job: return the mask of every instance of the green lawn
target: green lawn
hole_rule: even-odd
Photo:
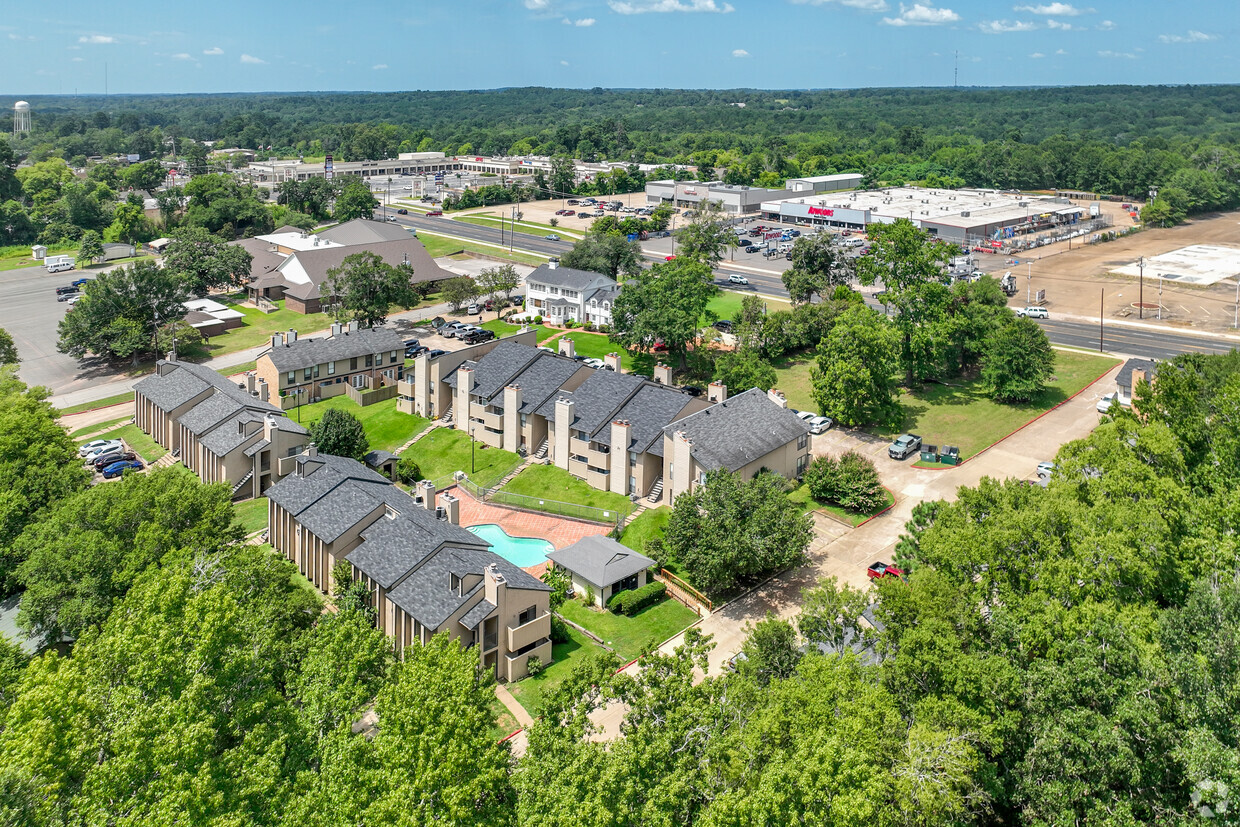
[[[846,509],[834,503],[829,503],[815,500],[810,493],[808,485],[802,485],[788,495],[790,501],[798,505],[803,513],[819,510],[828,512],[849,524],[856,526],[885,509],[894,503],[894,498],[889,491],[884,490],[885,497],[883,505],[875,511],[870,513],[860,513]]]
[[[236,521],[242,525],[246,535],[268,527],[268,500],[265,496],[234,504],[234,510]]]
[[[158,445],[152,438],[141,431],[136,425],[130,424],[112,430],[105,436],[109,439],[123,439],[128,447],[139,455],[142,459],[148,463],[155,461],[168,452]],[[92,440],[80,440],[80,444]]]
[[[631,617],[590,608],[577,600],[567,601],[558,610],[562,616],[583,627],[600,638],[617,653],[622,662],[626,663],[636,658],[647,645],[661,643],[684,629],[699,618],[697,614],[675,599],[667,598],[658,604],[651,606]]]
[[[955,382],[951,386],[932,384],[915,393],[902,393],[900,399],[905,415],[899,429],[873,429],[872,433],[883,439],[891,439],[901,433],[910,432],[920,434],[927,444],[959,446],[962,459],[971,457],[1078,392],[1116,364],[1117,360],[1110,357],[1072,351],[1056,350],[1056,376],[1037,400],[1025,404],[1003,405],[989,400],[979,379]]]
[[[426,427],[430,420],[397,411],[397,397],[364,407],[359,406],[346,395],[342,394],[324,401],[286,410],[287,415],[307,428],[320,419],[330,409],[346,410],[359,420],[366,432],[371,448],[394,451]]]
[[[649,540],[662,537],[666,526],[671,515],[671,508],[667,506],[662,506],[657,508],[645,510],[624,528],[620,543],[639,553],[645,553],[645,546]]]
[[[574,341],[575,353],[584,357],[602,359],[611,352],[621,353],[621,368],[624,373],[638,373],[648,376],[652,376],[655,359],[649,354],[626,350],[610,340],[606,334],[589,333],[577,329],[568,331],[565,335]],[[554,345],[558,353],[558,341]]]
[[[328,328],[333,318],[326,313],[302,314],[286,309],[284,299],[275,302],[279,309],[271,313],[264,313],[254,307],[242,306],[238,303],[238,296],[215,299],[244,314],[243,325],[211,339],[205,350],[210,356],[217,356],[269,343],[272,333],[289,331],[290,327],[300,333],[312,333]]]
[[[501,320],[492,320],[482,324],[481,327],[495,332],[498,337],[502,337],[514,334],[521,329],[521,325],[514,325]],[[560,332],[558,329],[553,329],[540,326],[536,326],[536,337],[539,344]]]
[[[422,478],[436,480],[459,471],[465,471],[473,482],[487,488],[497,482],[521,461],[516,454],[479,443],[474,444],[471,457],[471,440],[464,432],[449,428],[438,428],[413,445],[405,454],[414,456],[419,465]]]
[[[790,408],[817,412],[817,405],[813,402],[810,368],[814,361],[814,357],[812,352],[794,354],[780,358],[774,362],[777,377],[776,388],[785,394]]]
[[[4,271],[29,267],[41,266],[42,263],[31,258],[31,247],[27,245],[17,245],[0,248],[0,271]],[[56,245],[48,248],[47,255],[57,255],[68,254],[76,257],[77,245]],[[68,271],[60,274],[51,274],[57,276],[67,276],[69,272],[77,273],[74,271]],[[67,279],[64,284],[77,278],[76,274]]]
[[[717,319],[724,319],[735,320],[740,312],[743,298],[748,294],[731,290],[723,290],[707,304],[707,311],[716,314]],[[763,299],[769,313],[773,312],[790,309],[791,305],[786,302],[775,300]]]
[[[115,427],[132,419],[131,415],[121,417],[80,428],[70,433],[69,435],[71,439],[78,440],[89,435],[98,433]]]
[[[511,253],[502,248],[455,238],[451,238],[432,232],[420,231],[418,237],[431,257],[440,257],[463,251],[474,252],[494,256],[515,262],[535,266],[546,263],[548,257],[535,254],[515,251]],[[444,232],[450,232],[451,228],[447,227]]]
[[[68,415],[94,410],[101,408],[124,403],[132,403],[134,396],[133,391],[126,391],[126,392],[102,399],[90,402],[83,403],[58,409],[61,416]]]
[[[631,506],[627,496],[596,489],[562,469],[552,465],[531,465],[507,483],[501,490],[506,492],[548,500],[569,503],[621,513],[627,513]]]
[[[497,696],[493,696],[488,704],[492,719],[491,733],[496,741],[500,741],[509,736],[521,727],[513,715]]]
[[[569,642],[561,644],[553,644],[553,662],[545,668],[543,672],[533,677],[528,677],[508,685],[510,692],[535,719],[540,715],[547,696],[566,679],[583,659],[602,653],[604,650],[587,637],[569,626]]]
[[[229,367],[217,369],[217,372],[227,377],[237,374],[242,374],[256,369],[256,359],[248,362],[243,363]]]

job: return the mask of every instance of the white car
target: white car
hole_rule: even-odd
[[[1015,311],[1017,316],[1022,316],[1030,318],[1034,318],[1049,319],[1049,312],[1045,307],[1029,306],[1031,307],[1020,308]]]
[[[122,448],[124,444],[122,440],[108,440],[106,443],[91,450],[84,454],[79,454],[89,463],[93,463],[93,461],[107,452],[118,448]]]
[[[596,369],[602,368],[605,364],[604,360],[596,358],[587,358],[582,362],[585,366]]]
[[[105,449],[110,447],[119,446],[123,444],[122,440],[118,440],[98,439],[84,444],[78,448],[78,452],[80,457],[84,458],[90,454],[100,452]]]
[[[1056,467],[1054,462],[1050,461],[1043,461],[1038,464],[1036,472],[1037,476],[1041,478],[1049,478],[1053,474]]]
[[[802,421],[807,423],[817,415],[810,411],[794,411],[796,417]]]
[[[831,418],[823,416],[815,416],[805,422],[810,428],[810,433],[815,435],[823,433],[832,427],[833,421]]]
[[[733,284],[747,285],[750,283],[746,277],[737,274],[733,274],[729,276],[729,282]]]
[[[1117,404],[1122,407],[1129,407],[1131,404],[1131,400],[1118,394],[1118,392],[1112,392],[1103,396],[1097,404],[1097,411],[1101,413],[1107,413],[1113,405]]]

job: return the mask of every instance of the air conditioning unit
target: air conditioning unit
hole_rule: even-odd
[[[971,212],[969,211],[961,211],[961,216],[966,218],[971,216]]]

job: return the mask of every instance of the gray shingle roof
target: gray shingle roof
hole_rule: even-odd
[[[218,426],[201,436],[200,441],[203,446],[218,456],[223,456],[257,434],[261,435],[262,427],[243,435],[240,426],[244,424],[255,423],[262,423],[265,417],[259,413],[245,409],[241,409],[222,422]]]
[[[311,281],[289,285],[285,290],[288,295],[301,299],[320,298],[319,287],[326,278],[328,270],[341,265],[348,256],[363,252],[372,252],[388,264],[396,267],[407,261],[412,267],[411,281],[416,284],[450,278],[452,274],[440,268],[430,256],[417,238],[406,233],[403,238],[371,244],[313,249],[294,253],[290,258],[296,258]]]
[[[528,365],[542,353],[535,348],[512,341],[501,341],[492,350],[477,360],[473,366],[474,374],[474,394],[487,399],[502,391],[504,387]],[[455,374],[459,383],[460,372],[459,367]]]
[[[421,565],[436,548],[425,543],[411,542],[417,538],[417,532],[409,532],[411,523],[403,519],[403,515],[395,518],[384,517],[377,520],[362,532],[363,542],[347,555],[346,559],[353,565],[385,589],[389,589],[407,573]]]
[[[472,630],[476,629],[496,608],[493,604],[484,599],[472,608],[461,618],[460,622],[463,627]]]
[[[522,590],[549,591],[549,586],[493,552],[483,550],[453,547],[442,549],[391,591],[387,596],[393,603],[431,629],[437,628],[455,612],[470,601],[482,588],[481,583],[462,597],[451,589],[451,576],[482,575],[488,565],[494,565],[507,582],[509,588]]]
[[[584,291],[593,285],[600,286],[613,285],[617,283],[605,275],[595,272],[560,266],[552,267],[548,264],[543,264],[528,275],[526,281]]]
[[[536,412],[574,373],[584,368],[581,363],[542,351],[540,357],[518,376],[514,381],[522,388],[522,404],[519,412],[527,414]]]
[[[409,238],[412,234],[403,226],[389,222],[358,218],[318,233],[318,237],[346,246],[362,245]]]
[[[214,388],[221,393],[257,409],[283,413],[276,406],[260,401],[214,370],[206,366],[180,361],[175,362],[175,368],[162,376],[158,372],[160,368],[168,365],[168,361],[160,360],[155,373],[135,384],[135,389],[163,411],[173,410],[209,388]]]
[[[630,374],[622,374],[604,370],[597,370],[574,391],[570,393],[554,394],[537,412],[551,421],[555,422],[555,401],[561,397],[575,401],[575,421],[570,427],[591,434],[595,433],[601,424],[611,421],[614,413],[646,382],[642,377]]]
[[[364,458],[365,464],[372,468],[375,468],[390,460],[398,459],[397,455],[385,450],[377,449],[367,453]]]
[[[613,446],[620,450],[634,451],[641,453],[649,449],[652,442],[658,441],[661,455],[661,445],[664,427],[675,420],[680,413],[693,399],[687,393],[667,386],[647,382],[611,417],[601,425],[593,437],[594,441],[604,445],[611,445],[611,422],[615,420],[627,420],[630,424],[630,442],[628,446]]]
[[[808,427],[790,411],[777,405],[761,390],[751,389],[716,405],[690,415],[667,426],[663,432],[669,436],[678,431],[683,431],[693,444],[692,453],[699,465],[708,470],[720,468],[735,471],[807,433]]]
[[[269,447],[271,443],[265,439],[261,439],[249,447],[244,451],[244,455],[251,458],[263,450]]]
[[[656,561],[632,550],[612,539],[604,536],[588,536],[565,548],[547,555],[555,564],[579,575],[588,582],[603,587],[609,586],[625,578],[656,565]]]
[[[285,259],[285,255],[273,251],[271,243],[255,238],[245,238],[228,243],[242,248],[249,252],[252,258],[250,272],[250,279],[258,279],[266,277],[273,273],[276,269]]]
[[[196,405],[180,417],[179,423],[195,435],[201,435],[235,414],[243,407],[243,403],[227,394],[214,394]]]
[[[384,355],[386,365],[388,353],[398,351],[398,363],[403,364],[400,357],[404,349],[403,339],[392,330],[381,328],[364,328],[351,333],[343,330],[339,335],[320,338],[298,338],[293,344],[270,348],[259,356],[268,356],[276,369],[281,372],[299,370],[328,362],[361,357],[378,353]]]
[[[1131,358],[1126,361],[1119,372],[1116,381],[1117,386],[1132,389],[1133,384],[1132,377],[1134,371],[1144,371],[1148,381],[1152,379],[1157,369],[1157,362],[1152,360],[1137,358]]]

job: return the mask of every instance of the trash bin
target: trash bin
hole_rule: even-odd
[[[939,458],[937,446],[924,444],[921,449],[920,458],[921,462],[937,462]]]
[[[960,464],[959,448],[955,446],[945,446],[941,454],[939,460],[941,463],[954,466]]]

